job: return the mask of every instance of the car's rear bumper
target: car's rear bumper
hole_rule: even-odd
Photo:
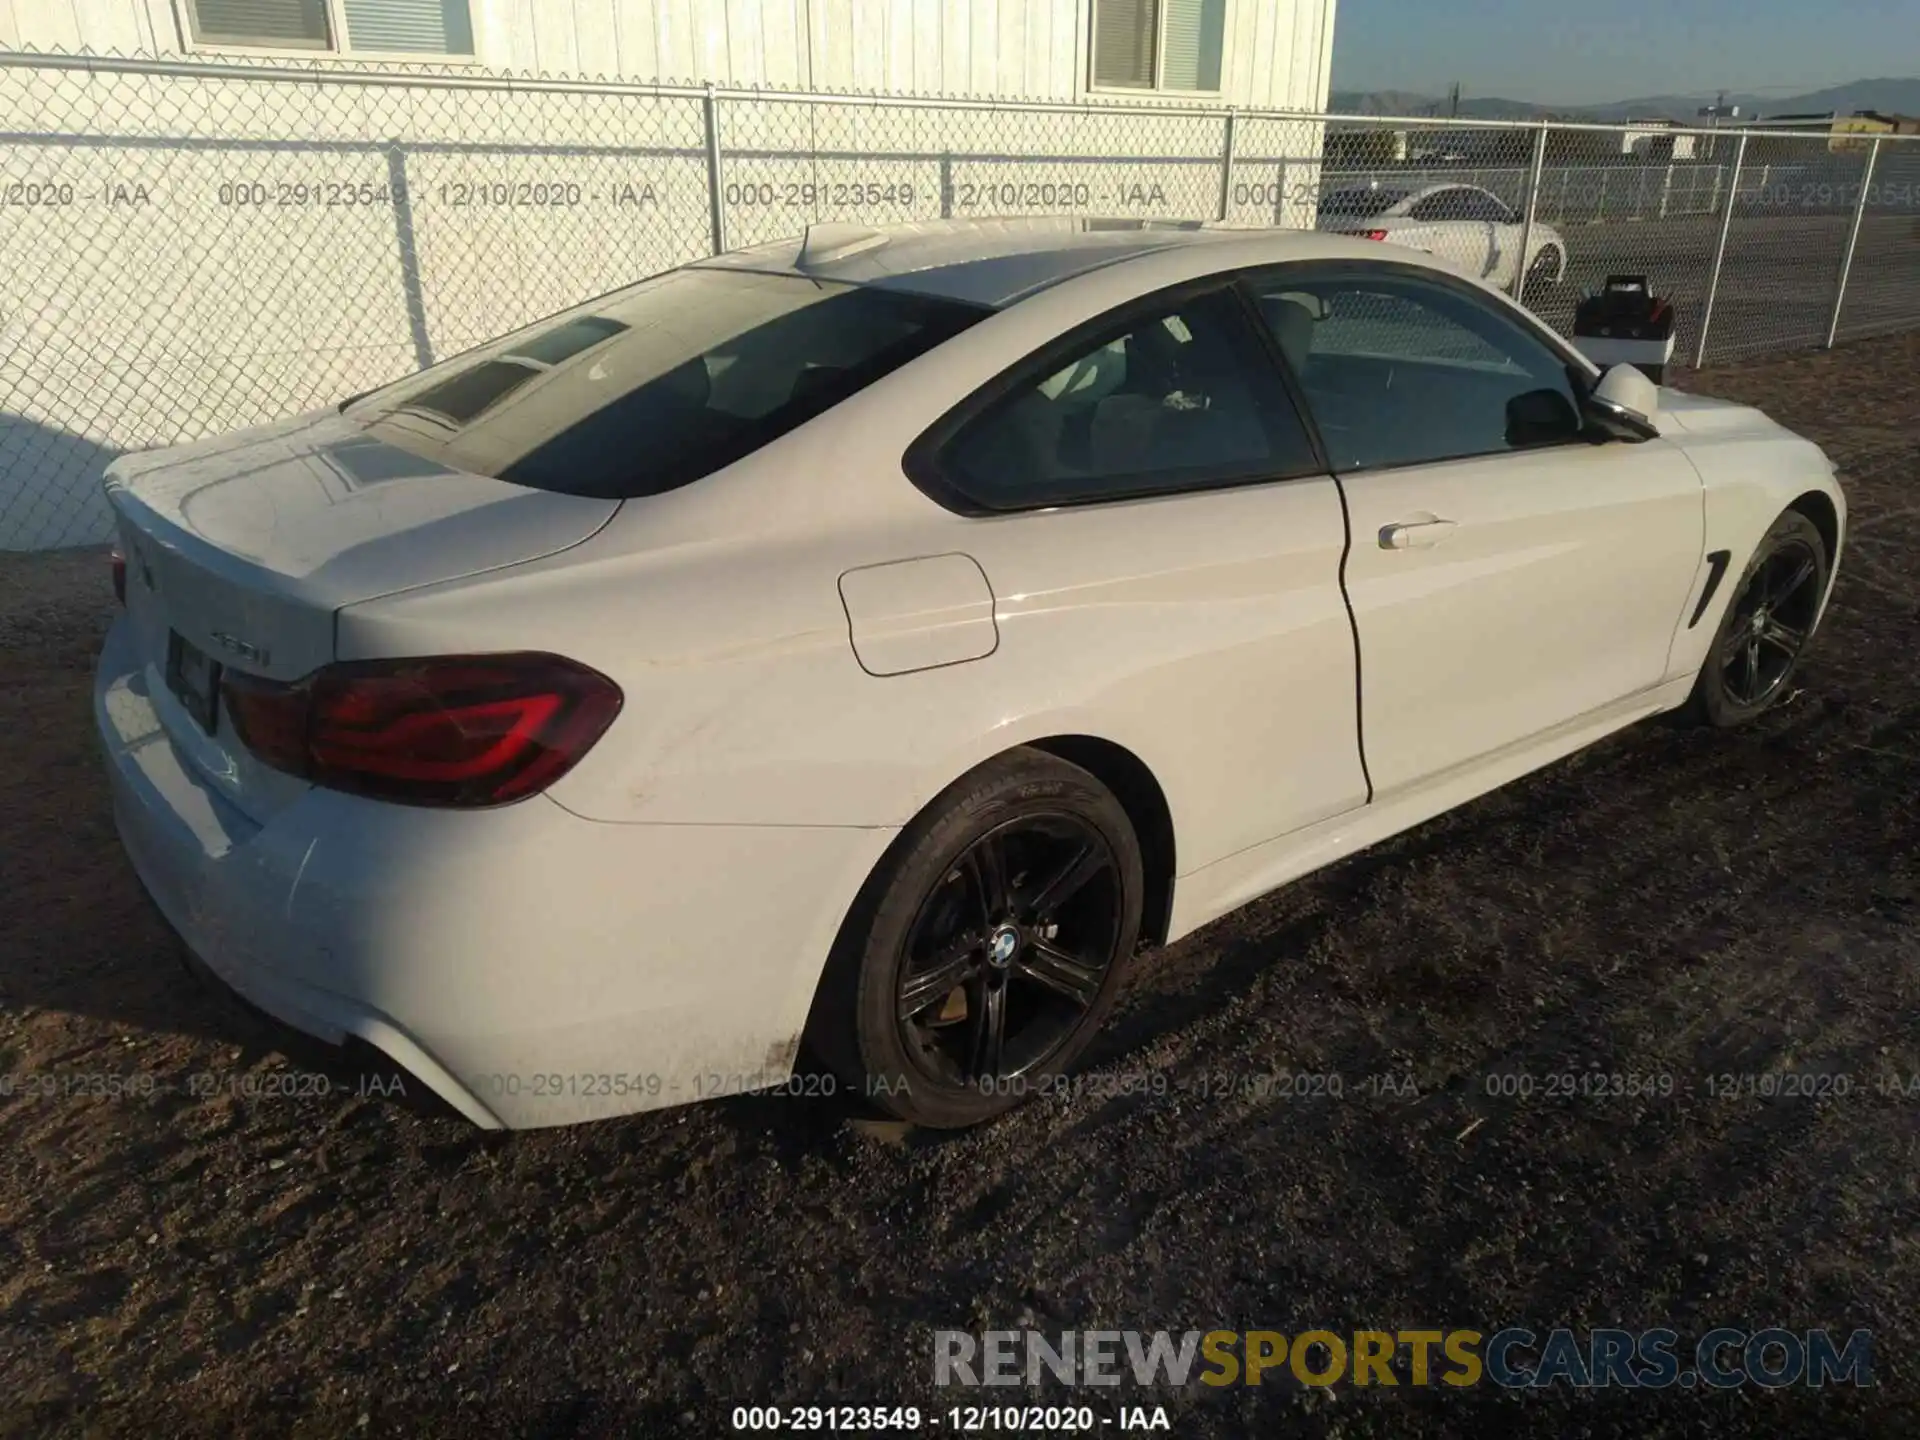
[[[247,1001],[304,1032],[335,1043],[353,1035],[373,1045],[479,1125],[518,1128],[575,1122],[688,1101],[786,1078],[833,933],[892,832],[855,828],[604,824],[583,820],[542,797],[492,811],[464,812],[386,805],[316,788],[257,823],[189,770],[162,729],[146,689],[150,681],[117,623],[103,653],[94,694],[119,833],[140,880],[196,958]]]

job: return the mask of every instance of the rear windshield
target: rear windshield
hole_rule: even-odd
[[[1333,191],[1323,196],[1320,205],[1320,214],[1326,218],[1343,218],[1361,219],[1377,217],[1407,199],[1409,192],[1404,190],[1377,188],[1357,188]]]
[[[375,437],[431,460],[530,487],[595,498],[636,498],[687,484],[753,452],[984,317],[986,310],[958,302],[786,275],[691,267],[652,278],[442,363],[351,403],[345,411]]]

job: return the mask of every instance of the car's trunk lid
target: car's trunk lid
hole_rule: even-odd
[[[192,445],[122,458],[109,468],[105,483],[127,565],[127,609],[160,722],[191,762],[252,814],[288,792],[288,783],[255,762],[199,690],[216,684],[224,666],[279,680],[295,680],[334,658],[335,613],[355,602],[540,558],[577,544],[606,524],[620,502],[539,491],[454,469],[373,438],[353,419],[329,411]]]

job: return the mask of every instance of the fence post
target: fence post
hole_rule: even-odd
[[[1524,209],[1520,247],[1511,292],[1514,300],[1524,303],[1524,292],[1531,242],[1535,226],[1550,125],[1542,122],[1536,135],[1523,199]]]
[[[722,153],[719,123],[719,104],[714,85],[709,83],[706,87],[703,105],[707,172],[710,204],[710,236],[711,254],[722,254],[727,248],[726,219],[723,200]]]
[[[1734,156],[1724,209],[1694,359],[1694,369],[1704,368],[1709,333],[1730,232],[1731,223],[1738,198],[1740,176],[1749,137],[1743,133],[1740,137]]]
[[[1236,116],[1234,109],[1229,108],[1224,117],[1223,145],[1221,159],[1221,179],[1216,219],[1223,222],[1228,219],[1230,212],[1230,190],[1235,158]]]
[[[1659,218],[1663,220],[1668,219],[1671,202],[1671,196],[1674,174],[1674,165],[1670,160],[1665,169],[1662,185],[1659,212]]]
[[[1844,257],[1830,325],[1826,340],[1826,348],[1832,349],[1836,342],[1845,297],[1870,190],[1881,148],[1882,140],[1876,136],[1871,143]]]

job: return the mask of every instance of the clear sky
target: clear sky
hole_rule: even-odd
[[[1336,0],[1333,84],[1338,89],[1397,89],[1439,95],[1456,79],[1465,93],[1576,106],[1652,95],[1750,91],[1789,95],[1862,78],[1920,76],[1920,0],[1556,0]]]

